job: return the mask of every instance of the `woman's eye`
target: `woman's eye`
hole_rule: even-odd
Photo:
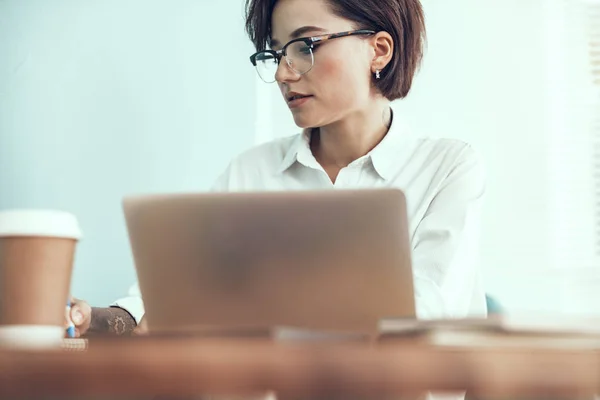
[[[307,46],[303,46],[300,50],[302,54],[304,54],[306,55],[311,53],[311,47]],[[313,49],[314,51],[314,46]]]
[[[313,44],[312,49],[313,53],[316,52],[316,51],[320,46],[322,44]]]

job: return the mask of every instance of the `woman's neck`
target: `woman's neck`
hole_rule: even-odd
[[[314,130],[311,140],[311,149],[316,159],[334,182],[340,170],[359,158],[367,154],[380,143],[387,133],[391,124],[392,114],[389,101],[374,102],[373,106],[366,110],[353,114],[342,120],[330,125]]]

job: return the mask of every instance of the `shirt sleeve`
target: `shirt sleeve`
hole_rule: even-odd
[[[226,169],[216,180],[210,190],[210,192],[217,192],[215,193],[225,192],[229,191],[231,170],[232,166],[231,167],[231,163]]]
[[[485,317],[485,293],[477,293],[477,287],[480,283],[479,243],[482,203],[485,190],[485,169],[478,155],[469,145],[462,150],[447,177],[443,180],[437,193],[430,204],[423,218],[418,225],[413,240],[413,268],[417,317],[422,319],[445,318],[461,318],[473,315],[471,307],[475,296],[481,296],[482,309],[480,313]]]
[[[139,285],[136,281],[130,288],[128,292],[128,296],[120,299],[114,302],[111,306],[121,308],[127,311],[135,320],[139,324],[145,312],[140,290]]]

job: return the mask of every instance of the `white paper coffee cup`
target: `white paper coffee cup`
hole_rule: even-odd
[[[0,346],[6,348],[37,349],[59,347],[65,334],[64,321],[65,304],[68,300],[74,256],[76,245],[82,236],[76,216],[66,212],[50,210],[10,210],[0,212]]]

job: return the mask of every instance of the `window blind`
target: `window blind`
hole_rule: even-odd
[[[562,312],[600,316],[600,56],[600,0],[544,0],[549,9],[546,35],[548,39],[547,44],[549,79],[547,127],[551,142],[549,193],[551,221],[549,228],[552,239],[550,251],[555,265],[562,270],[555,274]]]
[[[588,48],[589,48],[589,71],[591,72],[589,78],[592,93],[590,127],[594,152],[593,155],[593,177],[595,196],[595,214],[594,218],[595,228],[595,254],[597,264],[600,264],[600,0],[588,0],[585,4],[587,20]]]
[[[554,262],[558,268],[594,268],[600,270],[600,0],[547,0],[548,8],[547,36],[548,72],[548,101],[547,129],[551,146],[549,156],[549,185],[551,250]]]

